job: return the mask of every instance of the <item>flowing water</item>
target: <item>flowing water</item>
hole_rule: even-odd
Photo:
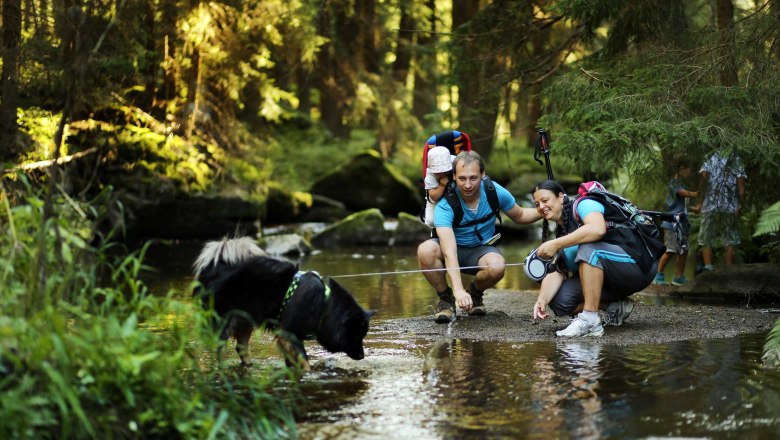
[[[780,372],[762,368],[761,355],[766,333],[753,334],[727,339],[709,339],[647,345],[617,346],[586,340],[523,343],[491,342],[446,338],[434,341],[406,332],[388,331],[382,324],[383,320],[431,314],[433,292],[419,273],[338,277],[364,307],[378,310],[365,342],[367,357],[359,362],[323,351],[315,342],[306,342],[314,370],[301,378],[302,398],[297,416],[299,437],[306,439],[359,438],[437,439],[442,438],[667,438],[671,437],[760,439],[780,437]],[[379,248],[374,247],[318,253],[300,261],[301,268],[330,276],[409,271],[418,268],[412,247]],[[186,292],[191,264],[203,243],[182,243],[172,246],[153,246],[146,262],[161,271],[148,281],[155,292],[173,287]],[[520,266],[510,266],[499,288],[520,290],[537,288],[523,274]],[[267,362],[281,364],[264,337],[253,337],[253,359],[269,356]],[[520,263],[533,245],[521,243],[503,247],[508,264]]]

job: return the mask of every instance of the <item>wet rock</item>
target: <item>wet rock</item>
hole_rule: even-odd
[[[431,228],[419,220],[419,217],[406,213],[402,212],[398,214],[398,223],[393,235],[393,244],[411,244],[420,243],[430,238]]]
[[[311,192],[343,202],[348,210],[357,211],[372,208],[377,208],[386,215],[395,216],[400,212],[419,212],[422,207],[421,189],[400,173],[395,167],[383,160],[377,151],[370,150],[355,157],[347,164],[327,175],[312,185]]]
[[[384,218],[379,209],[368,209],[351,215],[336,223],[327,227],[321,232],[313,236],[311,241],[314,246],[322,248],[327,248],[339,245],[387,245],[391,237],[391,232],[386,230],[384,226]]]
[[[290,223],[300,221],[309,211],[312,207],[313,203],[313,198],[311,194],[302,192],[292,191],[278,184],[271,184],[266,189],[266,203],[264,213],[264,223],[269,224]]]
[[[337,200],[318,194],[312,194],[312,208],[300,219],[304,222],[325,222],[330,223],[338,221],[353,213],[346,208],[345,204]]]
[[[233,234],[238,230],[243,234],[255,234],[259,229],[259,220],[263,214],[263,206],[260,202],[241,195],[228,193],[219,195],[181,195],[174,198],[152,201],[139,201],[128,214],[127,236],[135,238],[158,237],[156,238],[210,238]]]
[[[312,247],[305,238],[297,234],[281,234],[264,237],[260,241],[260,245],[268,254],[276,256],[299,256],[311,254]]]

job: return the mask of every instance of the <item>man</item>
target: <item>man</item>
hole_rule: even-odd
[[[504,275],[505,261],[500,251],[492,245],[495,234],[495,223],[497,212],[491,209],[488,191],[493,191],[485,183],[485,166],[479,154],[473,151],[459,153],[453,163],[456,201],[461,205],[453,209],[454,197],[446,198],[435,207],[434,224],[437,237],[423,242],[418,248],[417,254],[420,267],[427,280],[440,298],[435,310],[435,322],[448,323],[454,318],[456,304],[473,316],[483,316],[487,313],[483,301],[483,292],[501,280]],[[541,216],[535,209],[519,207],[510,193],[498,184],[492,183],[498,202],[498,210],[504,212],[514,223],[527,224],[540,220]],[[461,272],[475,275],[475,280],[471,283],[467,292],[462,285]],[[462,212],[462,220],[454,225],[457,212]],[[453,287],[447,285],[446,275],[450,277]]]
[[[735,154],[726,155],[716,152],[705,161],[700,170],[702,192],[704,196],[702,202],[692,211],[701,212],[702,218],[698,241],[699,245],[702,249],[703,270],[713,270],[713,247],[725,246],[724,264],[732,265],[734,261],[734,248],[741,243],[739,228],[739,216],[745,196],[745,181],[747,177],[741,159]]]

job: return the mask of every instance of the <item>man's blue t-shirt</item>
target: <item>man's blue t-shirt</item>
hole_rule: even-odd
[[[592,212],[599,212],[603,215],[605,212],[604,206],[598,201],[591,199],[584,199],[577,204],[577,214],[582,221]],[[558,264],[561,265],[568,270],[576,273],[578,270],[578,266],[575,262],[575,258],[579,247],[579,245],[575,245],[563,249],[563,251]]]
[[[495,217],[491,217],[476,226],[483,240],[479,240],[473,226],[461,228],[453,228],[457,246],[462,247],[476,247],[488,241],[495,233]],[[491,213],[484,184],[480,184],[480,198],[475,214],[465,205],[458,190],[456,190],[463,212],[463,217],[461,224],[482,218]],[[434,227],[451,227],[454,219],[454,213],[446,198],[442,198],[436,205],[434,213]],[[500,211],[506,212],[515,206],[515,199],[511,193],[497,183],[493,182],[498,198]]]

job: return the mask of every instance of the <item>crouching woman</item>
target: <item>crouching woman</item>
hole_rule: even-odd
[[[586,196],[582,198],[575,204],[567,196],[559,183],[548,179],[534,188],[533,197],[536,209],[544,217],[543,241],[536,254],[543,259],[550,259],[557,255],[557,269],[547,274],[542,281],[539,295],[533,310],[534,319],[548,318],[547,305],[557,316],[576,315],[567,328],[556,333],[560,337],[601,336],[604,331],[598,310],[604,310],[604,325],[621,325],[629,317],[634,305],[629,296],[645,288],[654,280],[658,260],[652,256],[635,230],[617,224],[623,217],[618,208]],[[549,221],[556,222],[555,239],[547,241]],[[608,222],[615,227],[607,228]]]

